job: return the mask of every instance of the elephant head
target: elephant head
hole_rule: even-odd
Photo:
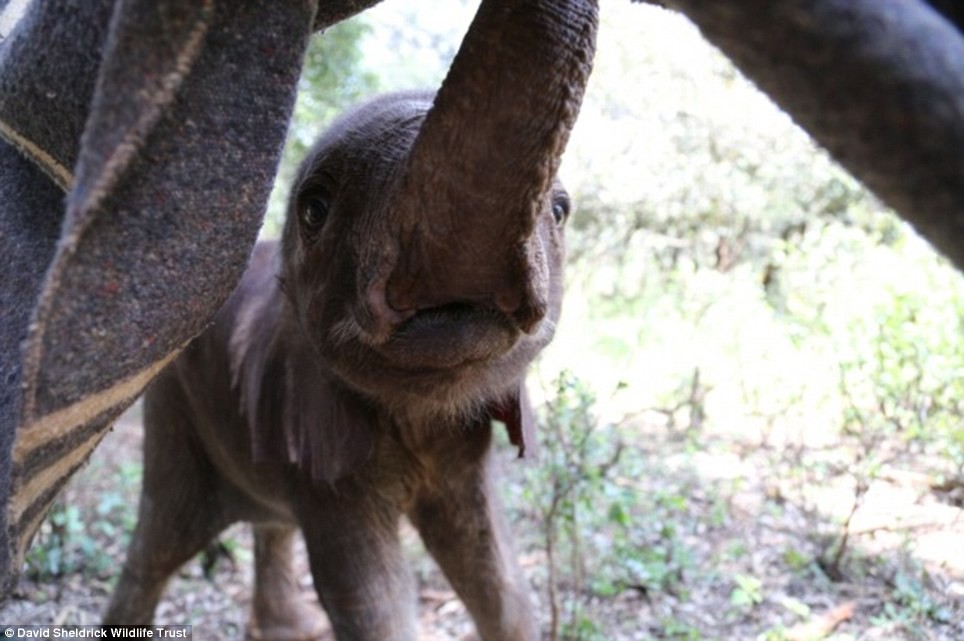
[[[417,416],[428,413],[458,414],[504,395],[519,381],[528,362],[551,339],[561,302],[562,226],[569,213],[568,197],[554,178],[589,75],[595,32],[595,6],[587,2],[484,2],[438,94],[395,95],[375,101],[341,118],[314,147],[293,187],[282,243],[284,289],[296,319],[335,375],[361,391]],[[352,138],[365,138],[365,145],[350,144]]]

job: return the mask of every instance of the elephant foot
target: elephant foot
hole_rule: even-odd
[[[327,641],[333,638],[330,632],[330,625],[327,618],[317,606],[302,599],[294,599],[283,604],[276,602],[270,611],[262,611],[258,614],[253,614],[248,624],[246,638],[252,641]]]

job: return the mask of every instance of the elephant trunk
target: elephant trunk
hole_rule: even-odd
[[[399,320],[425,310],[455,303],[496,309],[514,319],[522,331],[531,331],[546,313],[548,281],[546,277],[545,252],[535,231],[538,216],[551,216],[551,204],[547,204],[555,173],[579,109],[592,64],[597,20],[596,0],[484,0],[415,141],[402,176],[395,205],[397,253],[379,296],[386,302],[385,313]]]

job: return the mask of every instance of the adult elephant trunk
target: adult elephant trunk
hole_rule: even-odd
[[[576,118],[591,68],[597,22],[596,0],[484,0],[413,145],[395,203],[393,235],[397,242],[383,290],[374,295],[387,303],[382,311],[397,322],[425,309],[460,304],[491,308],[511,316],[523,331],[532,331],[547,311],[547,286],[545,258],[535,226],[537,217],[552,211],[546,203],[568,136]]]

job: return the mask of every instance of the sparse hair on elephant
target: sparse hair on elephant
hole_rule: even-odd
[[[523,381],[527,366],[552,337],[562,298],[563,228],[569,213],[568,196],[555,179],[537,199],[531,221],[518,232],[505,224],[499,247],[474,247],[472,238],[450,229],[461,260],[486,261],[521,255],[526,283],[490,281],[483,285],[444,281],[445,298],[407,308],[397,304],[392,284],[432,260],[406,253],[432,247],[403,235],[409,210],[398,206],[411,172],[410,161],[433,96],[422,92],[382,96],[346,114],[318,141],[303,164],[293,186],[282,241],[258,244],[240,285],[211,326],[150,386],[145,398],[145,470],[139,522],[105,621],[120,624],[149,623],[167,578],[229,524],[242,519],[254,523],[256,580],[251,624],[260,638],[310,638],[320,632],[323,618],[301,599],[291,565],[291,539],[300,526],[305,538],[316,589],[338,639],[416,639],[415,595],[399,542],[398,523],[406,515],[467,606],[483,639],[537,640],[539,630],[492,491],[492,419],[504,421],[519,449],[532,445],[531,419]],[[483,212],[420,212],[419,226],[459,225],[455,218]],[[472,265],[452,265],[450,272],[461,276],[472,272]]]

